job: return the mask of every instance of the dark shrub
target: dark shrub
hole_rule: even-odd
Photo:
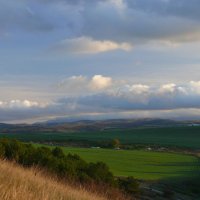
[[[5,150],[4,146],[0,143],[0,158],[4,158],[5,154]]]
[[[5,151],[4,154],[5,158],[11,160],[16,160],[14,161],[18,162],[20,156],[23,150],[23,147],[21,143],[15,140],[11,140],[3,139],[2,141],[1,139],[1,143],[3,146]]]
[[[32,164],[36,164],[34,162],[34,158],[36,150],[33,146],[34,145],[28,144],[23,144],[22,147],[23,147],[21,153],[20,153],[18,162],[24,166],[28,166],[27,167],[34,165]]]
[[[96,181],[100,183],[101,182],[112,184],[114,183],[114,177],[112,173],[110,172],[108,167],[105,163],[101,162],[96,162],[98,163],[89,163],[89,165],[87,171],[88,176],[90,177]]]
[[[61,148],[57,147],[52,150],[46,147],[40,147],[36,148],[30,144],[25,144],[15,140],[1,139],[0,142],[0,157],[15,161],[22,165],[27,167],[36,166],[43,168],[57,176],[62,179],[69,179],[74,181],[78,181],[82,183],[95,183],[102,184],[100,183],[111,185],[113,186],[116,185],[116,182],[113,175],[109,170],[108,166],[104,162],[90,163],[86,162],[77,155],[73,155],[71,154],[65,155]]]
[[[65,155],[62,149],[58,147],[55,147],[52,151],[53,156],[54,156],[58,158],[65,158]]]
[[[111,142],[110,146],[113,148],[119,148],[120,147],[120,143],[119,139],[113,139]]]
[[[125,178],[120,178],[118,179],[119,187],[125,191],[131,194],[138,195],[139,195],[140,192],[139,185],[138,181],[132,177],[129,177]]]

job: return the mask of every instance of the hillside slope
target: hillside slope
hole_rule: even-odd
[[[44,176],[38,171],[34,169],[25,169],[14,164],[9,162],[0,160],[0,199],[3,200],[42,200],[106,200],[105,198],[99,197],[95,194],[91,194],[82,189],[76,189],[59,183],[54,180]]]

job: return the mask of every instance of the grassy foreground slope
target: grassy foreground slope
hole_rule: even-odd
[[[107,164],[115,176],[132,176],[139,179],[153,180],[176,177],[191,176],[195,175],[197,172],[200,173],[199,162],[198,158],[192,156],[175,153],[155,152],[146,151],[142,150],[119,150],[103,149],[81,148],[62,147],[63,150],[67,155],[68,153],[77,154],[85,160],[89,162],[94,162],[101,161]]]
[[[61,184],[54,180],[44,176],[40,172],[35,169],[25,169],[16,165],[12,163],[0,160],[0,200],[33,200],[37,199],[38,200],[107,200],[104,198],[99,197],[94,194],[91,194],[82,189],[75,189],[69,186]]]

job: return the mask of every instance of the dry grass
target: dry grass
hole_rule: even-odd
[[[3,200],[106,200],[106,198],[93,194],[88,192],[83,189],[76,189],[68,185],[63,184],[56,181],[47,177],[40,172],[36,169],[25,169],[13,163],[8,162],[0,160],[0,199]]]

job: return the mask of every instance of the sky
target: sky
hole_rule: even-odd
[[[200,0],[194,0],[68,0],[0,0],[0,122],[13,123],[30,123],[58,118],[75,119],[100,119],[123,118],[163,118],[180,120],[195,119],[200,119]]]

